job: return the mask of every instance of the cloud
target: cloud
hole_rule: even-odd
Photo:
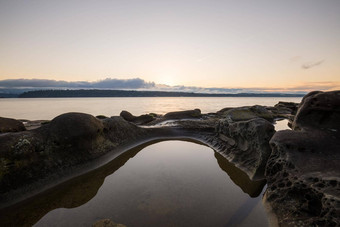
[[[310,62],[306,63],[301,66],[303,69],[309,69],[316,66],[320,65],[325,61],[323,60],[315,62]]]
[[[92,82],[84,81],[77,81],[73,82],[52,80],[40,79],[16,79],[0,80],[0,88],[36,88],[47,89],[59,88],[82,89],[130,89],[151,88],[156,85],[152,82],[147,82],[139,78],[129,79],[115,79],[108,78]]]
[[[340,89],[340,82],[332,81],[310,82],[306,82],[294,85],[278,87],[244,87],[228,88],[214,87],[206,88],[208,87],[186,86],[181,85],[175,86],[171,86],[163,84],[156,84],[153,82],[147,82],[144,80],[139,78],[129,79],[117,79],[108,78],[92,82],[84,81],[78,81],[74,82],[39,79],[22,79],[0,80],[0,92],[11,93],[20,93],[24,91],[34,90],[55,89],[109,89],[142,90],[165,91],[183,92],[206,93],[224,94],[245,93],[292,93],[301,94],[316,90],[321,90],[325,91],[332,90],[336,90]]]

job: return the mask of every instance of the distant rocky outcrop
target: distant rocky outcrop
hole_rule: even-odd
[[[8,118],[0,117],[0,133],[11,132],[15,132],[24,131],[26,130],[24,124],[20,121],[14,119]]]
[[[266,175],[268,187],[266,193],[266,202],[277,216],[278,224],[284,226],[339,226],[340,222],[340,168],[340,91],[333,92],[313,92],[305,96],[301,103],[293,124],[293,130],[286,130],[277,132],[269,142],[273,150],[266,167]]]

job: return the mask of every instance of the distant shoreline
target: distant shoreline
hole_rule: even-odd
[[[248,93],[226,94],[200,93],[184,92],[176,92],[154,91],[146,91],[124,90],[82,90],[46,90],[30,91],[24,92],[20,94],[0,94],[0,98],[63,98],[86,97],[302,97],[306,94],[299,94],[277,93]]]

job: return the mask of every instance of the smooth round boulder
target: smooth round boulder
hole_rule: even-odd
[[[82,113],[67,113],[58,116],[51,121],[49,125],[49,131],[50,137],[52,137],[55,141],[63,144],[68,143],[74,144],[80,141],[89,141],[93,140],[100,134],[103,129],[103,125],[101,121],[91,115]]]
[[[155,118],[152,114],[146,114],[138,116],[135,116],[130,113],[131,112],[126,111],[122,111],[120,114],[120,115],[124,120],[135,123],[135,124],[140,125],[148,123],[156,119]]]
[[[133,121],[136,117],[129,112],[124,110],[122,111],[121,111],[120,115],[124,120],[132,122],[130,121]]]
[[[336,91],[326,92],[316,91],[312,92],[306,95],[302,100],[299,108],[293,123],[293,129],[296,130],[307,128],[313,128],[324,129],[332,131],[340,130],[340,90]]]
[[[25,131],[26,129],[24,125],[21,121],[15,120],[16,119],[6,118],[0,117],[0,133],[10,132],[14,132]]]

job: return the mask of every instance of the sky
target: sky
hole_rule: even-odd
[[[100,84],[105,82],[113,88],[126,87],[126,82],[142,81],[140,88],[174,89],[178,90],[223,89],[220,91],[283,91],[287,92],[340,89],[340,0],[287,0],[283,1],[261,0],[241,0],[237,1],[197,0],[115,0],[90,1],[84,0],[53,1],[45,0],[0,0],[0,87],[5,88],[28,82],[33,86],[39,87],[42,81],[52,84],[74,84]]]

